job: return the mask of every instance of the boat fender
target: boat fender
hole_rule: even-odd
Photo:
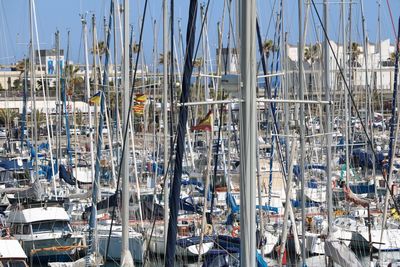
[[[239,237],[240,231],[240,226],[234,226],[231,233],[232,237]]]

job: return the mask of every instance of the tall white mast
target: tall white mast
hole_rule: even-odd
[[[38,140],[37,135],[37,118],[36,99],[35,84],[36,86],[35,64],[34,41],[34,24],[33,11],[34,5],[33,0],[30,0],[29,4],[30,4],[29,10],[30,18],[30,72],[31,70],[30,77],[30,85],[33,102],[32,104],[33,108],[32,112],[33,114],[33,122],[34,126],[32,127],[32,131],[34,139],[35,159],[35,163],[34,167],[35,171],[35,180],[38,180],[38,155],[37,144]]]
[[[87,24],[86,19],[82,18],[83,35],[84,41],[84,45],[85,67],[85,83],[87,98],[88,100],[90,97],[90,87],[89,66],[89,62],[88,43],[87,28]],[[90,150],[91,164],[91,177],[92,181],[94,181],[95,171],[94,165],[95,161],[93,143],[93,135],[94,131],[92,127],[92,117],[91,110],[89,102],[87,105],[88,110],[87,112],[88,116],[89,130]]]
[[[305,161],[305,142],[304,138],[305,132],[304,103],[300,103],[300,119],[299,123],[300,129],[299,133],[300,137],[300,154],[301,192],[302,199],[301,200],[301,207],[302,229],[302,248],[301,246],[302,265],[305,266],[306,265],[305,260],[306,256],[305,243],[305,221],[306,217],[305,208],[305,193],[304,195],[305,187],[304,171]],[[299,33],[298,52],[298,60],[299,74],[298,78],[299,84],[299,97],[300,101],[304,101],[304,89],[303,80],[304,72],[303,65],[304,45],[302,21],[303,13],[303,0],[298,0],[298,29]]]
[[[129,164],[128,160],[129,154],[129,139],[127,136],[129,113],[129,101],[130,103],[129,94],[130,90],[129,70],[129,0],[124,0],[123,35],[123,100],[123,120],[124,138],[123,145],[125,146],[124,153],[122,156],[122,170],[121,174],[122,180],[122,208],[121,206],[122,232],[121,257],[121,266],[128,266],[126,267],[134,266],[133,260],[129,248]]]
[[[350,169],[349,162],[349,129],[348,124],[349,126],[349,112],[348,93],[346,87],[345,89],[346,79],[346,75],[344,75],[344,79],[342,88],[344,93],[345,107],[345,142],[346,172],[346,176],[345,180],[347,185],[349,182]],[[343,47],[343,61],[342,63],[343,73],[348,74],[346,73],[347,55],[347,51],[346,32],[346,28],[345,24],[346,19],[345,14],[345,0],[342,0],[341,7],[342,5],[342,15]],[[348,49],[351,49],[350,45]]]
[[[333,217],[332,200],[332,192],[331,181],[332,177],[331,168],[331,147],[332,139],[331,130],[332,126],[331,121],[331,107],[328,103],[325,108],[326,112],[325,117],[326,124],[325,128],[326,132],[326,158],[327,192],[328,221],[328,233],[332,232],[331,231],[332,221]],[[330,75],[329,52],[328,27],[328,0],[324,0],[323,10],[324,16],[324,25],[326,34],[324,40],[324,67],[325,71],[324,75],[325,95],[325,99],[330,102]]]
[[[241,257],[240,256],[241,266],[256,266],[255,258],[256,248],[256,238],[255,234],[256,230],[256,216],[255,212],[256,204],[256,175],[255,171],[256,167],[256,123],[257,119],[256,114],[256,109],[257,105],[256,100],[256,40],[255,36],[256,32],[256,0],[239,0],[239,7],[240,43],[240,53],[241,81],[242,85],[241,90],[241,95],[244,101],[241,105],[240,112],[241,121],[240,130],[240,154],[241,158],[240,167],[240,196],[241,210],[240,221],[241,229],[240,233],[241,243],[240,249]]]

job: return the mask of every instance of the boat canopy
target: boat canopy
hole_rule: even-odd
[[[13,259],[18,259],[22,260],[27,259],[27,255],[26,255],[19,242],[15,239],[1,239],[0,242],[0,260]]]
[[[27,223],[43,221],[71,221],[67,213],[64,208],[60,207],[39,207],[37,208],[30,208],[22,210],[11,211],[7,220],[8,223]]]

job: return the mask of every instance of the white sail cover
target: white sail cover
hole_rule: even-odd
[[[325,241],[325,255],[331,258],[333,261],[341,266],[346,267],[363,267],[363,266],[355,255],[349,248],[349,247],[344,244],[338,240],[329,238]]]

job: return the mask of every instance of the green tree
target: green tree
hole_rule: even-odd
[[[83,115],[82,111],[79,109],[78,109],[75,114],[75,121],[77,125],[82,126],[84,124]]]
[[[361,53],[360,45],[358,43],[354,42],[351,45],[351,63],[353,67],[355,67],[359,65],[358,58]]]
[[[388,59],[390,62],[395,63],[396,55],[396,53],[395,52],[391,52]]]
[[[0,109],[0,123],[8,128],[11,128],[11,125],[14,119],[18,117],[19,117],[19,113],[17,110],[13,109],[5,108],[7,109]]]
[[[13,81],[13,87],[11,87],[17,90],[21,89],[22,87],[22,83],[20,78],[16,79]]]
[[[320,44],[315,44],[310,47],[306,47],[304,51],[304,60],[312,62],[310,63],[312,64],[316,62],[316,61],[320,60],[321,56],[321,49]]]
[[[265,55],[267,59],[267,61],[269,57],[271,52],[275,51],[275,48],[272,40],[265,40],[262,45],[263,51],[263,52]]]
[[[162,53],[160,53],[158,63],[160,64],[164,64],[164,54]],[[170,52],[168,52],[167,58],[167,62],[168,66],[170,62],[170,56],[171,58],[170,54],[171,56]]]

